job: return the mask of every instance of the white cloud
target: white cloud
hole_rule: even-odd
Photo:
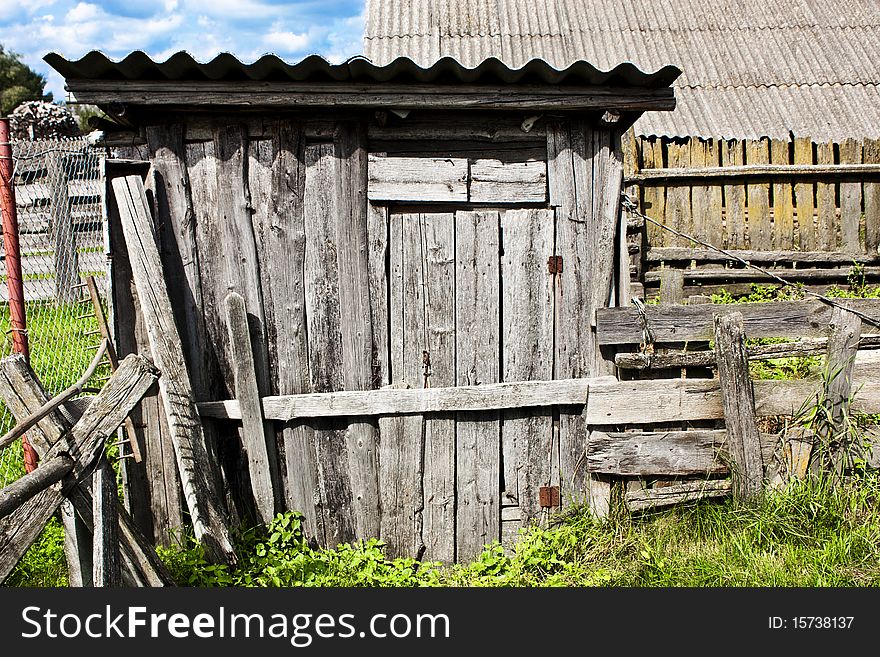
[[[68,11],[65,17],[65,22],[78,23],[92,21],[96,20],[102,12],[100,8],[96,5],[90,3],[80,2]]]
[[[294,53],[303,51],[310,45],[311,41],[310,35],[306,33],[296,34],[290,31],[282,31],[274,30],[264,36],[262,41],[265,46],[269,48],[284,52]]]

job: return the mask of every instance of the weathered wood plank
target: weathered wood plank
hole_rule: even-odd
[[[869,164],[835,164],[831,161],[810,165],[805,165],[778,163],[769,164],[763,163],[740,166],[708,167],[674,167],[645,170],[629,175],[624,179],[626,184],[643,183],[649,185],[659,185],[668,181],[675,184],[687,184],[686,180],[699,179],[733,179],[737,178],[754,179],[825,178],[833,179],[851,177],[875,176],[880,173],[880,167],[877,163]],[[756,142],[750,142],[749,146],[754,146]]]
[[[101,457],[95,470],[93,490],[93,585],[99,587],[119,587],[122,581],[119,547],[119,533],[117,507],[117,490],[115,473],[106,458]]]
[[[68,455],[60,455],[46,462],[41,462],[36,469],[16,480],[4,488],[0,490],[0,517],[4,517],[29,500],[58,482],[73,468],[73,461]]]
[[[479,113],[445,113],[433,112],[429,114],[413,114],[399,121],[392,119],[384,125],[371,123],[368,127],[368,137],[370,141],[421,141],[432,140],[477,142],[483,149],[488,144],[509,142],[534,141],[540,143],[546,141],[546,131],[544,121],[539,121],[530,127],[528,131],[524,130],[522,118],[518,116],[510,117],[499,115],[489,116]]]
[[[392,200],[396,201],[439,202],[466,202],[468,198],[468,160],[459,158],[401,157],[390,157],[374,154],[369,154],[369,177],[368,198],[373,201]]]
[[[795,248],[794,233],[794,213],[793,190],[792,184],[786,180],[774,179],[772,186],[773,200],[773,243],[775,248],[782,249],[791,249]],[[770,140],[770,158],[772,163],[778,165],[791,165],[788,141]]]
[[[683,431],[633,432],[611,432],[593,431],[590,436],[587,463],[590,471],[621,476],[686,476],[728,473],[727,432],[723,430],[689,430]],[[765,465],[770,462],[780,438],[775,434],[760,434],[762,459]]]
[[[816,180],[817,229],[816,249],[831,251],[837,249],[838,242],[837,231],[838,222],[837,215],[837,184],[833,181],[824,181]],[[822,143],[816,145],[816,153],[817,163],[821,165],[834,166],[834,143]],[[857,257],[856,254],[849,254],[849,258]],[[869,256],[873,253],[869,251]]]
[[[211,474],[209,459],[189,379],[166,288],[163,284],[154,280],[153,272],[162,271],[155,239],[150,224],[150,216],[142,181],[138,176],[114,179],[112,184],[122,223],[140,306],[145,318],[153,356],[163,375],[159,381],[166,418],[170,427],[185,497],[197,538],[204,543],[209,558],[226,563],[235,563],[236,557]]]
[[[880,250],[880,182],[872,180],[864,180],[863,185],[864,213],[865,217],[865,252],[871,256],[877,255]],[[863,161],[867,164],[880,165],[880,139],[865,139],[863,143]]]
[[[769,249],[773,248],[769,201],[770,187],[766,182],[754,182],[746,186],[748,214],[748,245],[755,250]],[[765,165],[770,163],[770,142],[766,139],[749,140],[746,145],[746,160],[748,165]]]
[[[723,268],[710,268],[684,270],[684,277],[690,281],[734,280],[739,281],[760,281],[770,284],[779,284],[763,272],[750,268],[735,269]],[[775,273],[788,281],[823,281],[846,280],[851,273],[851,268],[836,268],[777,269]],[[880,277],[880,267],[869,267],[863,267],[863,273],[869,277]],[[660,272],[649,272],[644,275],[645,283],[654,283],[660,280]]]
[[[839,185],[840,207],[840,233],[842,250],[854,253],[862,252],[859,233],[861,216],[862,194],[861,181],[841,181]],[[858,164],[862,161],[861,143],[855,139],[847,138],[839,144],[840,164]]]
[[[43,491],[17,508],[9,515],[0,519],[0,584],[7,578],[27,550],[39,536],[48,521],[58,508],[64,498],[60,483]]]
[[[753,263],[773,264],[794,263],[816,263],[850,265],[854,262],[865,263],[878,263],[877,254],[851,254],[839,251],[788,251],[770,250],[762,251],[739,249],[727,249],[728,256],[718,251],[702,248],[656,247],[648,250],[646,257],[647,262],[652,263],[674,261],[735,262],[737,258]]]
[[[725,247],[732,249],[741,249],[746,247],[746,221],[745,217],[746,205],[746,189],[744,185],[732,181],[723,186],[725,200],[726,234]],[[722,141],[722,164],[724,168],[738,167],[744,165],[744,142],[740,140]]]
[[[828,335],[828,329],[831,318],[831,306],[818,300],[785,302],[737,304],[736,310],[742,313],[749,338],[778,337],[824,337]],[[713,316],[719,310],[710,303],[692,306],[647,306],[645,316],[656,342],[677,342],[712,339],[712,328]],[[600,344],[638,344],[642,339],[642,321],[638,310],[630,308],[611,308],[597,310],[597,331]],[[871,317],[880,317],[880,301],[869,299],[853,299],[844,301],[847,305]],[[865,325],[864,333],[878,333],[877,327]]]
[[[818,238],[817,227],[814,222],[814,182],[807,180],[795,183],[795,192],[799,239],[799,249],[806,251],[818,250]],[[798,137],[794,138],[794,165],[813,165],[813,144],[811,138]]]
[[[679,269],[665,268],[659,272],[660,288],[660,296],[661,304],[670,305],[681,304],[684,300],[684,280],[685,272]]]
[[[371,388],[376,389],[390,384],[391,371],[389,324],[389,283],[388,279],[389,255],[389,212],[387,206],[369,203],[367,213],[367,235],[369,290],[373,336],[372,355]]]
[[[391,415],[442,412],[472,412],[501,409],[554,406],[582,406],[588,390],[593,400],[586,418],[589,425],[630,424],[650,424],[707,419],[723,419],[718,382],[711,379],[615,381],[612,376],[563,380],[494,384],[421,390],[395,389],[362,392],[356,391],[263,398],[265,418],[286,421],[293,417],[338,417],[354,415]],[[755,381],[756,410],[759,415],[795,415],[803,402],[817,393],[817,384],[811,381]],[[865,413],[880,413],[880,383],[856,380],[852,385],[856,390],[853,409]],[[236,401],[203,403],[199,405],[205,416],[240,420]]]
[[[548,272],[547,259],[554,251],[554,218],[552,210],[509,210],[502,217],[501,301],[504,315],[502,325],[502,379],[507,382],[541,380],[550,380],[553,376],[553,280],[556,275]],[[551,409],[542,412],[518,410],[503,412],[501,432],[503,476],[504,485],[502,503],[519,505],[519,527],[540,517],[541,511],[538,496],[540,486],[558,485],[559,481],[551,482],[550,451],[559,447],[554,441]]]
[[[833,308],[831,320],[831,333],[828,340],[828,348],[825,365],[827,378],[823,397],[829,414],[830,424],[820,425],[819,437],[820,443],[829,447],[821,456],[828,461],[822,465],[834,467],[838,475],[851,466],[856,455],[852,452],[859,447],[852,445],[851,438],[845,430],[845,416],[852,389],[852,377],[862,323],[858,316],[838,308]]]
[[[305,235],[303,205],[305,179],[304,146],[300,123],[281,120],[265,125],[269,138],[251,144],[249,164],[250,188],[254,211],[253,218],[263,294],[269,362],[269,381],[272,394],[296,394],[310,392],[309,367],[303,272],[305,255]],[[283,424],[278,433],[278,443],[283,446],[284,463],[282,467],[285,483],[285,508],[303,513],[303,529],[307,536],[314,537],[324,533],[318,529],[315,506],[317,490],[317,467],[313,428],[301,420]]]
[[[741,502],[753,501],[762,492],[764,475],[755,409],[755,398],[749,371],[742,315],[734,311],[717,315],[715,319],[715,347],[729,449],[732,460],[731,466],[733,482],[734,497]]]
[[[455,217],[455,286],[456,384],[476,386],[493,383],[499,380],[500,327],[499,216],[498,212],[458,212]],[[482,551],[484,545],[500,538],[500,424],[498,412],[457,414],[456,423],[456,560],[460,562],[472,560]]]
[[[49,197],[53,211],[50,230],[53,239],[55,286],[56,299],[61,302],[72,302],[81,297],[80,290],[72,287],[80,283],[77,244],[68,192],[68,155],[58,152],[47,155]]]
[[[244,300],[237,292],[231,292],[226,298],[226,312],[234,376],[235,393],[242,415],[243,448],[248,462],[249,473],[259,521],[267,525],[276,514],[275,497],[270,460],[270,447],[274,439],[272,428],[263,418],[260,391],[258,386],[249,331],[247,311]]]
[[[666,189],[661,185],[642,185],[642,210],[653,219],[660,223],[665,223],[665,197]],[[661,139],[654,138],[642,142],[642,157],[641,168],[642,172],[663,171],[663,143]],[[670,234],[658,226],[651,224],[646,227],[649,245],[653,247],[671,245]]]
[[[469,201],[476,203],[499,203],[504,204],[543,203],[547,201],[547,165],[545,161],[507,162],[495,159],[475,159],[470,166]]]
[[[625,498],[627,505],[631,511],[637,511],[674,505],[706,498],[723,497],[730,495],[732,488],[731,480],[704,480],[706,481],[689,482],[677,485],[627,492]]]

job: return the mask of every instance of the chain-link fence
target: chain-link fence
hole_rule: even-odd
[[[102,150],[89,145],[85,138],[12,142],[13,176],[19,231],[20,252],[31,365],[50,395],[56,394],[72,384],[80,377],[94,355],[101,337],[88,290],[83,284],[88,276],[93,276],[101,298],[106,300],[107,280],[106,236],[103,181],[104,155]],[[9,297],[4,266],[0,288],[0,328],[3,338],[0,347],[0,357],[12,352]],[[5,485],[23,473],[22,451],[19,444],[0,453],[0,486]],[[15,424],[8,410],[0,401],[0,435]],[[93,385],[99,386],[109,373],[103,364]]]

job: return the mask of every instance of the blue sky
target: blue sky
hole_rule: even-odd
[[[47,90],[52,91],[56,100],[64,100],[63,79],[41,60],[45,54],[53,51],[74,60],[92,50],[99,50],[116,60],[135,50],[143,50],[155,60],[162,61],[177,51],[185,50],[204,63],[220,52],[230,52],[248,64],[266,53],[273,53],[291,63],[315,52],[333,61],[341,61],[362,51],[365,0],[302,0],[298,1],[262,0],[112,0],[89,2],[70,0],[0,0],[0,42],[5,49],[17,52],[28,65],[48,78]]]

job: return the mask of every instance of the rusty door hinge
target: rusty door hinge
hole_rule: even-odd
[[[545,508],[560,507],[560,491],[558,486],[543,486],[539,488],[539,504],[541,508]]]
[[[548,272],[551,274],[558,274],[563,272],[563,256],[550,256],[548,259]]]

